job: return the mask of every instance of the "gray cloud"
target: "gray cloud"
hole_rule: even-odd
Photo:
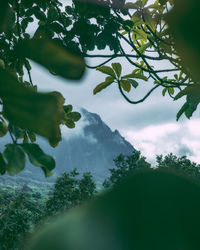
[[[178,155],[182,156],[186,155],[187,156],[193,156],[194,154],[191,149],[187,146],[183,144],[181,145],[180,146],[178,151]]]

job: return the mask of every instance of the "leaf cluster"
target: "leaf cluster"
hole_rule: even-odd
[[[33,82],[31,75],[31,66],[30,59],[47,68],[52,74],[61,76],[67,79],[76,80],[80,79],[84,73],[85,67],[84,58],[74,49],[66,43],[62,43],[63,39],[59,35],[62,31],[67,32],[66,27],[71,25],[70,16],[65,12],[63,13],[60,9],[62,5],[59,1],[45,1],[39,2],[31,1],[14,1],[10,0],[5,2],[1,9],[0,32],[0,133],[0,137],[4,136],[9,132],[13,144],[7,145],[3,153],[0,153],[0,171],[3,175],[6,171],[10,174],[15,174],[20,172],[25,167],[25,154],[27,154],[31,163],[42,168],[46,176],[50,175],[52,170],[55,166],[55,161],[49,156],[47,157],[37,144],[33,144],[36,140],[36,134],[46,137],[49,141],[50,145],[55,147],[61,140],[60,124],[63,124],[70,128],[74,128],[76,123],[81,117],[78,112],[72,112],[72,105],[70,113],[65,111],[66,107],[64,98],[59,92],[43,93],[39,93],[36,86]],[[33,34],[29,33],[32,23],[38,21],[36,29]],[[28,79],[25,79],[27,74]]]

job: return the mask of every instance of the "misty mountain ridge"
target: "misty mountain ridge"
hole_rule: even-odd
[[[28,179],[44,182],[54,182],[56,177],[60,176],[64,172],[73,170],[75,167],[81,174],[85,172],[91,172],[94,178],[97,183],[102,183],[105,178],[109,175],[109,169],[114,167],[113,159],[117,157],[121,153],[128,155],[132,154],[135,150],[133,146],[121,136],[118,130],[113,131],[104,123],[99,115],[95,113],[92,113],[81,107],[80,112],[82,116],[81,120],[77,124],[75,129],[62,128],[63,139],[56,148],[52,148],[44,138],[37,138],[37,142],[44,151],[44,152],[53,156],[56,161],[56,167],[53,171],[54,173],[52,177],[46,178],[40,168],[33,166],[29,163],[27,163],[25,169],[14,178],[21,179],[22,182]],[[8,176],[3,177],[7,178]]]

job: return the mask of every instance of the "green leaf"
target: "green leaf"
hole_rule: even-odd
[[[177,114],[176,119],[178,121],[180,117],[186,110],[189,106],[190,105],[186,102],[181,108]]]
[[[174,100],[178,100],[179,99],[185,95],[187,95],[188,91],[188,90],[187,86],[186,88],[178,93],[174,98]]]
[[[188,119],[190,119],[191,118],[193,113],[196,109],[196,107],[192,106],[189,105],[187,109],[185,110],[185,114]]]
[[[144,6],[147,4],[148,0],[142,0],[143,7]]]
[[[127,80],[122,80],[121,79],[120,84],[124,91],[129,92],[130,92],[131,88],[131,85],[129,81]]]
[[[165,5],[168,1],[169,0],[159,0],[159,2],[161,5]]]
[[[0,121],[0,137],[4,137],[2,136],[6,135],[7,131],[8,133],[8,128],[5,122],[4,121]]]
[[[112,63],[112,67],[114,70],[117,76],[120,77],[121,76],[122,68],[121,64],[119,63]]]
[[[9,7],[8,2],[9,1],[5,0],[1,2],[0,15],[0,30],[1,32],[6,30],[7,27],[5,26],[7,26],[8,18]]]
[[[25,166],[25,155],[22,149],[18,145],[14,144],[8,144],[7,143],[6,148],[3,153],[4,156],[7,162],[6,168],[7,172],[11,175],[13,175],[17,174],[23,170]]]
[[[139,29],[135,29],[133,32],[133,36],[135,33],[137,37],[137,39],[146,41],[147,39],[147,35],[143,30]]]
[[[114,82],[114,81],[113,77],[107,77],[105,82],[103,82],[96,86],[94,90],[93,91],[94,96],[96,94],[102,90],[106,88]]]
[[[53,22],[50,26],[52,30],[58,34],[63,32],[64,30],[64,28],[57,22]]]
[[[28,136],[30,140],[32,143],[36,141],[36,136],[33,132],[29,131],[27,131]]]
[[[170,87],[169,89],[168,87],[168,93],[172,95],[174,94],[174,88]]]
[[[66,113],[67,113],[71,112],[73,108],[72,105],[64,105],[63,108],[65,112]]]
[[[18,139],[20,139],[24,137],[24,130],[18,127],[13,125],[14,124],[9,124],[9,126],[8,127],[10,132]]]
[[[71,112],[69,113],[65,116],[75,122],[77,122],[79,119],[80,121],[81,115],[79,112]]]
[[[130,78],[126,79],[129,83],[130,82],[131,85],[135,88],[137,88],[138,84],[138,82],[133,79],[128,79]]]
[[[65,124],[67,127],[73,129],[71,128],[75,128],[75,123],[70,119],[65,119]]]
[[[95,69],[103,73],[111,76],[115,79],[116,77],[114,72],[112,68],[108,66],[102,66],[98,67]]]
[[[0,173],[1,175],[5,174],[6,170],[6,163],[3,157],[2,153],[0,153]]]
[[[34,38],[30,40],[25,40],[19,43],[16,49],[17,54],[22,57],[22,56],[27,57],[33,60],[42,65],[48,69],[65,78],[70,79],[77,80],[82,77],[85,70],[85,63],[83,58],[78,54],[71,49],[66,48],[61,46],[54,42],[46,38]]]
[[[152,45],[150,43],[146,43],[140,47],[139,50],[140,53],[143,54],[147,48],[148,48]]]
[[[31,163],[36,166],[41,167],[41,168],[44,172],[46,177],[50,176],[52,175],[51,170],[53,170],[55,167],[55,160],[49,155],[45,154],[41,148],[40,149],[39,145],[35,144],[23,143],[25,144],[20,144],[24,151],[28,156]]]
[[[127,9],[136,9],[136,10],[140,7],[142,7],[141,2],[140,4],[138,0],[137,2],[133,3],[132,2],[128,2],[123,6]]]
[[[47,20],[46,19],[46,16],[44,12],[43,12],[38,8],[36,8],[36,5],[34,9],[33,7],[35,17],[40,20],[43,21]]]
[[[48,15],[47,16],[49,20],[49,21],[53,21],[57,19],[59,16],[57,11],[56,8],[50,7],[48,11]]]
[[[59,142],[61,139],[59,124],[61,123],[61,119],[63,110],[62,96],[52,94],[43,94],[37,93],[29,88],[24,87],[21,83],[17,82],[16,78],[0,68],[0,96],[3,101],[3,111],[8,120],[13,124],[21,128],[29,130],[47,138],[51,141]]]
[[[131,74],[125,75],[121,77],[124,78],[134,78],[141,79],[145,81],[148,81],[148,78],[143,75],[139,73],[137,73],[133,71]]]
[[[25,131],[23,139],[23,143],[28,143],[29,141],[29,139],[26,132]]]
[[[163,96],[165,96],[167,89],[168,88],[163,88],[162,93]]]

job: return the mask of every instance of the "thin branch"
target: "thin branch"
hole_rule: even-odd
[[[93,54],[95,55],[89,54],[83,54],[84,57],[94,58],[97,57],[103,58],[112,57],[114,58],[119,57],[124,57],[124,55],[122,54],[113,54],[107,55],[101,54],[103,55],[99,54]],[[144,55],[144,57],[150,60],[157,60],[159,61],[164,59],[160,57],[154,57],[146,55]],[[125,54],[129,57],[138,59],[138,56],[137,55],[127,54]],[[150,52],[154,52],[156,51],[152,51]]]
[[[161,85],[157,85],[152,88],[144,97],[137,101],[133,101],[128,98],[124,93],[121,86],[119,81],[118,80],[118,85],[120,92],[122,95],[126,100],[128,102],[132,104],[137,104],[142,102],[146,100],[144,99],[148,99],[147,98],[154,90],[160,86]]]
[[[86,65],[87,68],[94,69],[98,67],[102,66],[114,59],[115,57],[114,56],[112,57],[107,60],[103,62],[98,65],[94,66],[91,66],[87,64]]]
[[[33,87],[33,83],[30,71],[28,68],[26,68],[28,73],[29,79],[30,82]]]
[[[14,144],[17,144],[17,141],[13,136],[10,130],[11,129],[8,129],[10,136]]]

